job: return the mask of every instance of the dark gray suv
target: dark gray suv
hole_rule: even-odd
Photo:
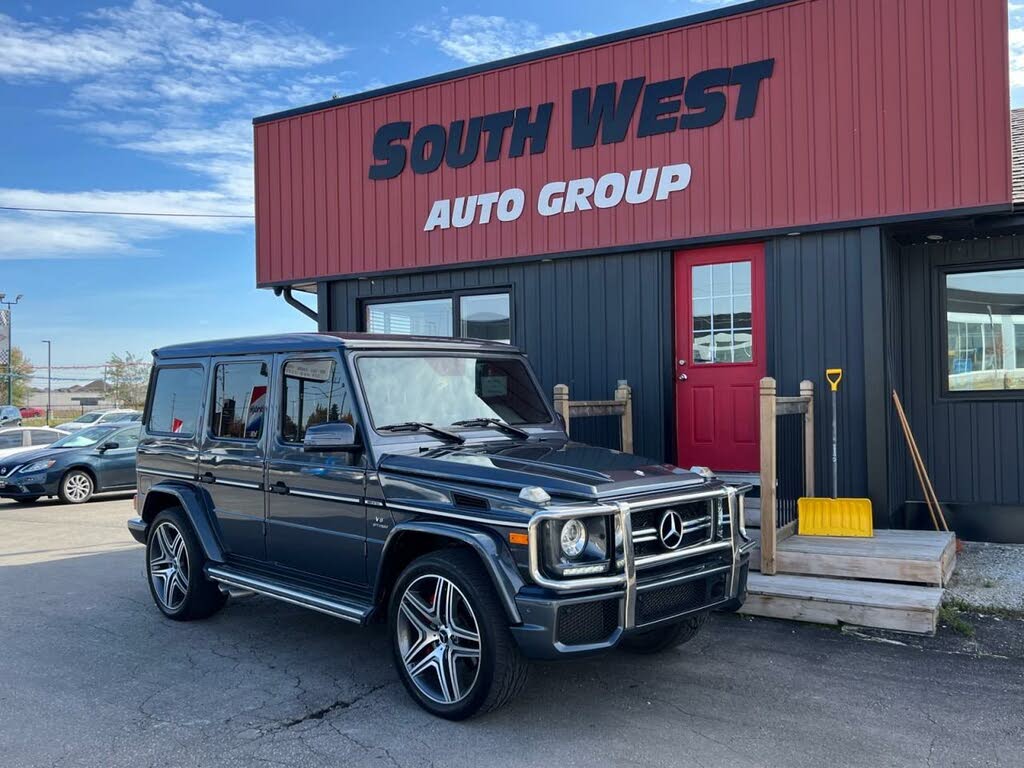
[[[570,442],[522,354],[506,344],[445,339],[344,334],[304,334],[183,344],[156,350],[138,452],[138,517],[128,524],[135,538],[146,545],[147,577],[155,604],[168,618],[183,620],[204,618],[222,608],[229,593],[256,592],[357,623],[386,622],[397,672],[411,696],[428,711],[445,718],[462,719],[500,706],[516,694],[525,681],[528,659],[574,658],[619,647],[653,653],[693,638],[710,609],[738,609],[745,597],[750,541],[743,526],[744,488],[625,453]]]

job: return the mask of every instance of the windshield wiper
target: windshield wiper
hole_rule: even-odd
[[[523,438],[530,438],[530,433],[520,428],[511,425],[499,419],[491,417],[481,417],[479,418],[467,419],[453,422],[451,426],[480,427],[485,427],[489,426],[512,435]]]
[[[376,427],[378,431],[388,431],[392,432],[411,431],[424,431],[444,439],[461,444],[465,442],[465,438],[458,434],[435,426],[429,423],[410,421]]]

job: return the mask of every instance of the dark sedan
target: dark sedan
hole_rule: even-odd
[[[130,490],[136,487],[136,450],[141,426],[137,422],[104,424],[69,435],[40,450],[18,454],[0,462],[0,498],[8,498],[24,503],[31,503],[44,496],[58,496],[63,502],[76,504],[86,502],[97,492]]]

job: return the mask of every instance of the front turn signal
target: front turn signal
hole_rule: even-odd
[[[508,537],[509,543],[515,545],[521,545],[525,546],[529,544],[529,536],[527,533],[517,532],[509,532]]]

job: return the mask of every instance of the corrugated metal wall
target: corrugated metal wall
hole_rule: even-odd
[[[345,280],[329,284],[329,315],[325,330],[360,330],[361,298],[424,294],[485,287],[512,288],[514,342],[528,354],[548,395],[556,383],[569,384],[572,399],[611,399],[618,379],[626,377],[633,388],[635,452],[663,461],[670,453],[672,361],[671,334],[671,253],[649,252],[524,263],[397,275],[363,280]],[[572,426],[573,438],[619,449],[618,425],[600,418],[577,420]]]
[[[1024,237],[1001,237],[982,240],[892,247],[888,272],[896,282],[891,310],[899,320],[890,324],[894,378],[940,501],[968,503],[1022,505],[1024,491],[1024,400],[962,401],[942,397],[939,378],[944,347],[938,320],[939,292],[935,269],[945,265],[972,263],[994,265],[1011,260],[1024,261]],[[892,465],[903,464],[894,476],[896,501],[924,499],[896,421],[891,425],[893,450]]]
[[[264,123],[255,126],[257,281],[262,285],[331,276],[655,243],[988,205],[1008,206],[1010,199],[1006,0],[796,0],[787,4],[566,53]],[[764,82],[753,118],[733,120],[737,88],[730,88],[727,116],[711,127],[636,138],[637,115],[625,141],[571,150],[571,90],[643,75],[648,83],[768,58],[775,58],[774,76]],[[546,103],[555,103],[546,152],[453,168],[443,165],[432,173],[416,175],[409,169],[386,182],[367,179],[375,130],[390,121],[411,121],[413,128]],[[684,162],[694,167],[690,187],[664,201],[543,217],[536,211],[536,196],[543,183]],[[518,220],[424,232],[424,224],[434,200],[514,188],[526,190],[526,210]]]

